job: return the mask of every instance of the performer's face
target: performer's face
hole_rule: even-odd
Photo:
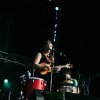
[[[67,79],[70,79],[71,77],[71,75],[67,73],[66,76]]]
[[[53,46],[51,43],[48,45],[48,49],[51,50],[52,50]]]

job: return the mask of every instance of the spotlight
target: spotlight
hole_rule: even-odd
[[[59,7],[55,7],[55,10],[58,11],[59,9]]]
[[[8,83],[8,79],[4,79],[4,82],[5,84]]]
[[[11,85],[9,81],[7,80],[9,79],[4,79],[4,87],[6,88],[10,88]]]

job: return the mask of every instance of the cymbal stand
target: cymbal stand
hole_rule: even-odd
[[[80,86],[81,92],[81,94],[85,95],[89,95],[89,91],[90,81],[90,76],[86,77],[89,79],[86,79],[82,80],[82,82]],[[88,82],[87,83],[87,81],[88,81]]]

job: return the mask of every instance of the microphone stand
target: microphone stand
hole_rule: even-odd
[[[53,82],[52,83],[53,73],[54,63],[51,70],[50,79],[50,92],[52,92]]]
[[[54,63],[52,63],[52,65],[50,77],[50,92],[52,92],[53,84],[53,75]],[[52,54],[54,58],[54,49],[53,47],[53,51]]]

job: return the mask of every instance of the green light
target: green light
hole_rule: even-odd
[[[4,83],[8,83],[8,79],[4,79]]]
[[[4,87],[6,88],[10,88],[11,85],[9,81],[7,80],[9,79],[4,79]]]

